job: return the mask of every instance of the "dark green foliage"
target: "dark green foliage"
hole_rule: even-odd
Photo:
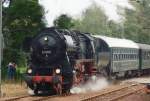
[[[74,25],[72,18],[67,15],[63,14],[61,15],[57,18],[54,20],[54,23],[55,27],[61,28],[64,29],[62,28],[67,29],[72,28]]]
[[[2,17],[3,23],[3,28],[2,28],[4,39],[5,46],[3,54],[3,67],[7,67],[5,66],[11,61],[13,61],[17,63],[18,65],[18,67],[23,66],[25,66],[26,60],[26,58],[22,49],[23,40],[27,37],[32,36],[34,36],[40,29],[45,27],[45,24],[43,20],[44,11],[42,7],[38,4],[38,0],[11,0],[11,4],[7,7],[3,7],[3,19]]]

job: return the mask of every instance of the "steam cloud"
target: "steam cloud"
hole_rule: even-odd
[[[109,84],[109,83],[106,78],[102,77],[101,78],[94,76],[91,78],[92,79],[87,82],[88,83],[83,84],[73,87],[72,86],[71,93],[73,94],[77,94],[81,93],[92,92],[100,90],[106,88]]]

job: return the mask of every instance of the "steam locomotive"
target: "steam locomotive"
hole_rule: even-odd
[[[97,35],[93,35],[89,33],[82,33],[78,31],[71,31],[63,29],[53,28],[46,28],[42,30],[36,35],[32,38],[25,40],[24,45],[25,49],[30,51],[28,62],[28,67],[26,72],[24,76],[26,82],[29,88],[33,90],[35,94],[38,94],[38,91],[51,91],[57,94],[61,94],[65,92],[69,92],[69,91],[73,85],[77,85],[83,83],[88,80],[92,76],[99,75],[101,74],[108,77],[115,78],[122,76],[141,75],[142,73],[149,72],[150,66],[149,61],[150,63],[150,45],[136,43],[130,40],[124,39],[112,38],[104,36]]]

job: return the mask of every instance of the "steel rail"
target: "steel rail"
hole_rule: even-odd
[[[126,89],[133,86],[137,86],[139,84],[134,84],[127,86],[119,88],[119,89],[112,90],[101,94],[96,95],[86,98],[79,100],[82,101],[92,101],[92,99],[98,98],[98,97],[110,94],[111,93],[116,92],[121,90]],[[94,101],[94,100],[93,99],[93,101]]]

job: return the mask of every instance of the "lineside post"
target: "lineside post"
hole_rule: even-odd
[[[1,88],[1,67],[2,55],[3,41],[2,28],[2,0],[0,0],[0,97],[2,95]]]

